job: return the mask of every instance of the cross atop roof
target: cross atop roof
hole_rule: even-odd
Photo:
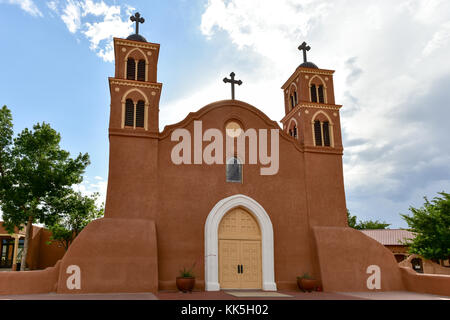
[[[233,71],[230,75],[231,79],[225,78],[222,80],[226,83],[231,83],[232,100],[235,100],[235,84],[239,85],[240,86],[243,82],[240,80],[235,80],[235,74]]]
[[[130,17],[130,20],[134,22],[136,22],[136,34],[139,34],[139,23],[144,23],[145,21],[146,20],[142,17],[141,16],[139,12],[136,12],[135,15]]]
[[[306,42],[304,42],[297,48],[301,51],[303,51],[303,59],[305,64],[307,61],[307,56],[306,52],[310,50],[311,48],[312,47],[308,46]]]

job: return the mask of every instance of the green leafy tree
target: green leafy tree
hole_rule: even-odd
[[[11,111],[4,105],[0,110],[0,204],[2,201],[2,196],[4,188],[4,179],[7,172],[9,168],[11,157],[11,151],[13,132],[13,127]]]
[[[46,225],[52,233],[50,244],[53,241],[60,242],[67,251],[69,246],[78,235],[90,222],[103,216],[104,214],[104,210],[103,205],[99,208],[96,204],[99,195],[97,192],[91,196],[84,196],[78,192],[70,192],[63,198],[58,198],[52,199],[48,209],[54,213],[51,215],[54,221],[48,221],[49,225]]]
[[[1,206],[3,213],[3,217],[7,230],[12,233],[15,227],[21,229],[26,225],[26,231],[21,264],[21,270],[24,270],[31,236],[32,224],[37,222],[45,224],[49,221],[55,220],[51,215],[55,213],[49,209],[49,200],[65,196],[71,189],[72,185],[82,182],[82,175],[89,162],[89,154],[81,154],[75,159],[71,158],[69,152],[61,149],[59,144],[61,139],[60,135],[46,123],[34,125],[33,130],[25,129],[14,139],[7,160],[2,158],[2,164],[6,169],[1,179]],[[4,123],[1,130],[8,132],[9,124],[7,113],[3,107],[2,114],[6,114]]]
[[[430,201],[424,196],[425,204],[420,208],[409,207],[412,215],[401,215],[407,223],[411,231],[416,234],[415,238],[405,241],[405,244],[409,246],[410,253],[415,253],[427,259],[436,261],[449,259],[450,255],[450,194],[440,191],[439,196]]]
[[[386,228],[391,225],[385,222],[382,222],[378,220],[372,221],[373,220],[361,221],[357,222],[357,218],[356,216],[352,216],[348,209],[347,211],[348,225],[348,226],[355,229],[359,230],[376,229],[386,229]]]

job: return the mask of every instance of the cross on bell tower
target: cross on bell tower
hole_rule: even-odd
[[[308,46],[306,42],[304,42],[297,48],[301,51],[303,51],[303,59],[305,64],[307,61],[307,56],[306,52],[310,50],[311,48],[312,47]]]
[[[230,75],[231,79],[226,78],[226,77],[223,79],[224,83],[231,83],[232,100],[235,100],[235,84],[238,84],[240,86],[243,82],[240,80],[235,80],[235,74],[233,71]]]
[[[136,22],[136,34],[139,34],[139,23],[144,23],[145,21],[146,20],[142,17],[141,16],[139,12],[136,12],[135,15],[130,17],[130,19],[132,22]]]

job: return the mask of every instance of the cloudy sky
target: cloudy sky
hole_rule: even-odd
[[[0,105],[6,104],[13,112],[15,133],[38,122],[46,121],[61,133],[63,147],[75,154],[88,151],[92,162],[86,173],[85,182],[79,188],[85,192],[100,191],[104,196],[108,169],[108,149],[109,91],[107,77],[114,75],[112,37],[125,37],[134,31],[128,16],[137,9],[147,21],[139,28],[148,41],[161,44],[157,79],[164,84],[160,108],[160,128],[183,119],[190,111],[194,111],[211,102],[229,98],[229,89],[221,80],[233,70],[245,84],[237,89],[237,98],[256,106],[273,119],[279,121],[284,114],[281,86],[303,59],[296,47],[305,40],[312,48],[307,57],[321,68],[335,70],[335,86],[336,102],[344,106],[341,110],[344,144],[344,173],[348,208],[361,219],[382,219],[396,227],[407,227],[398,213],[407,213],[409,206],[420,206],[425,195],[433,198],[439,190],[450,192],[450,125],[450,0],[364,0],[203,0],[137,1],[77,0],[0,0],[0,38],[2,42],[0,65]]]

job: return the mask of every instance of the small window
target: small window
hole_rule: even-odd
[[[294,91],[294,100],[296,106],[298,103],[297,93],[298,92]]]
[[[242,164],[238,158],[235,157],[231,158],[227,161],[226,170],[226,181],[229,182],[242,182]]]
[[[317,102],[317,98],[316,85],[313,84],[310,89],[311,91],[311,102]]]
[[[125,110],[125,126],[129,126],[134,127],[134,104],[132,100],[131,99],[127,99],[126,101]]]
[[[298,127],[294,126],[293,131],[293,137],[296,138],[297,138],[297,128]]]
[[[146,61],[144,60],[139,60],[138,65],[138,71],[137,75],[138,79],[136,80],[141,81],[145,81],[146,70]]]
[[[314,121],[314,126],[315,140],[316,146],[322,146],[322,137],[321,126],[321,122],[319,120],[315,120],[317,121]]]
[[[144,127],[145,109],[145,102],[141,100],[139,101],[138,102],[136,108],[136,127],[140,127],[142,128]]]
[[[127,61],[127,79],[130,80],[135,80],[136,78],[136,67],[135,60],[131,58],[130,57]]]
[[[324,89],[323,85],[321,85],[318,87],[318,91],[319,101],[320,103],[324,103],[324,92],[323,88]]]
[[[323,135],[324,145],[326,146],[330,146],[330,139],[329,126],[329,122],[323,122]]]
[[[291,110],[292,109],[294,108],[294,98],[291,94],[290,99]]]

